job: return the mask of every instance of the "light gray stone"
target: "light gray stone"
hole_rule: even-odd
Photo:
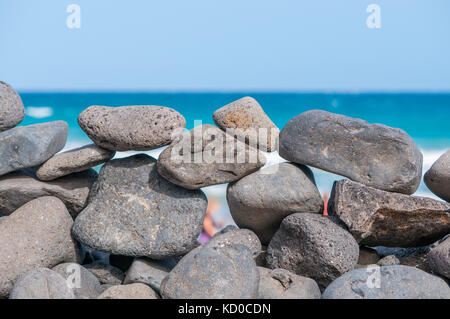
[[[160,299],[156,292],[152,290],[149,286],[141,283],[133,283],[135,284],[123,285],[117,285],[109,288],[104,291],[97,299]]]
[[[98,297],[102,292],[99,280],[88,270],[84,267],[76,263],[62,263],[51,269],[56,272],[62,276],[69,284],[74,293],[75,297],[78,299],[93,299]]]
[[[377,264],[380,266],[391,266],[398,265],[400,264],[400,260],[394,255],[388,255],[390,256],[383,257],[383,258],[379,260]]]
[[[208,245],[212,245],[220,247],[230,246],[239,244],[247,247],[250,251],[255,259],[258,257],[262,249],[261,244],[256,234],[251,231],[247,229],[239,229],[234,226],[228,226],[216,233],[210,241],[205,244]]]
[[[428,188],[436,195],[450,203],[450,149],[441,156],[438,159],[426,173],[424,177],[424,181]]]
[[[0,81],[0,132],[13,128],[23,120],[25,116],[25,111],[23,103],[20,97],[14,89],[5,82]]]

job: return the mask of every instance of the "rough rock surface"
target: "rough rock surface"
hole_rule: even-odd
[[[316,281],[306,277],[296,275],[284,269],[273,269],[273,270],[261,267],[258,267],[260,275],[260,279],[258,297],[260,299],[321,299],[321,293]]]
[[[63,203],[55,197],[41,197],[26,204],[9,216],[3,217],[0,222],[0,298],[8,295],[14,283],[19,277],[35,267],[52,267],[60,263],[73,261],[78,262],[80,258],[78,246],[71,236],[70,231],[73,221]]]
[[[114,151],[107,150],[97,146],[95,144],[91,144],[75,149],[57,154],[48,160],[37,169],[36,176],[43,181],[50,181],[69,174],[83,171],[103,163],[111,159],[115,155]]]
[[[257,170],[266,163],[266,159],[263,154],[256,149],[251,147],[227,134],[216,127],[211,125],[201,125],[184,134],[161,153],[158,160],[158,172],[165,178],[173,183],[188,189],[197,189],[207,186],[235,181]]]
[[[156,259],[160,259],[185,254],[197,245],[197,239],[201,231],[207,206],[207,200],[203,192],[186,190],[167,181],[160,176],[156,169],[156,160],[144,154],[140,154],[129,157],[110,161],[102,167],[98,179],[90,193],[88,206],[79,214],[74,223],[72,230],[75,238],[89,247],[98,250],[120,255],[140,257],[144,256]]]
[[[230,212],[234,220],[239,227],[250,229],[256,233],[263,244],[268,244],[285,217],[293,213],[321,213],[323,210],[323,201],[321,195],[317,189],[312,171],[308,168],[302,165],[298,165],[291,163],[281,163],[265,168],[246,176],[239,180],[228,185],[227,192],[227,201],[230,208]]]
[[[402,130],[379,124],[370,124],[365,121],[319,110],[312,110],[303,113],[290,120],[280,133],[279,148],[280,156],[290,161],[322,169],[382,190],[410,194],[414,193],[417,189],[421,180],[423,156],[411,138]]]
[[[93,275],[97,277],[97,278],[101,284],[119,285],[123,282],[125,275],[119,268],[110,265],[103,262],[95,262],[87,265],[83,265],[86,269],[90,271]]]
[[[26,126],[16,127],[7,131],[0,133],[0,176],[20,169],[32,167],[43,163],[63,148],[66,142],[68,131],[68,126],[66,122],[62,121],[54,121],[45,123]]]
[[[450,149],[441,156],[439,158],[426,173],[424,177],[424,181],[428,188],[436,195],[450,203]]]
[[[69,285],[69,286],[73,291],[76,298],[81,299],[92,299],[98,297],[102,292],[99,280],[88,270],[84,267],[76,263],[63,263],[56,266],[51,269],[63,277]]]
[[[215,111],[213,115],[214,122],[223,130],[243,141],[265,152],[270,152],[275,150],[278,144],[279,130],[266,114],[258,102],[254,99],[250,97],[244,97],[225,106]]]
[[[332,281],[355,266],[358,260],[359,246],[350,234],[327,217],[319,214],[303,213],[297,213],[288,216],[283,221],[279,229],[270,242],[266,255],[266,261],[269,268],[282,268],[290,271],[298,275],[305,276],[314,279],[322,289]]]
[[[65,205],[73,218],[87,205],[87,201],[90,190],[99,175],[92,169],[78,173],[68,175],[53,181],[45,182],[36,179],[33,171],[28,169],[11,173],[4,176],[0,177],[0,213],[7,215],[12,213],[21,206],[34,199],[45,196],[53,196],[59,198]]]
[[[0,132],[13,128],[23,120],[25,116],[25,111],[23,103],[19,95],[7,83],[0,81]]]
[[[398,265],[399,266],[388,266],[357,269],[349,272],[340,277],[334,281],[327,287],[322,296],[325,299],[450,299],[450,288],[444,280],[416,268]]]
[[[177,262],[173,258],[161,260],[153,260],[145,258],[135,258],[131,266],[128,270],[125,277],[124,284],[138,283],[142,283],[147,285],[159,293],[162,281],[175,266]]]
[[[236,245],[239,244],[247,247],[251,252],[253,257],[257,258],[260,253],[262,249],[261,244],[256,234],[251,231],[247,229],[238,229],[237,227],[229,225],[220,231],[216,233],[210,241],[205,244],[208,245],[212,245],[220,247]]]
[[[428,255],[428,260],[431,270],[436,273],[446,277],[450,279],[450,236],[449,236],[435,247],[431,249]]]
[[[171,143],[177,136],[181,135],[186,125],[186,121],[182,115],[176,111],[170,108],[160,106],[144,105],[138,105],[136,106],[108,107],[106,106],[92,106],[83,111],[78,118],[78,122],[80,126],[86,133],[97,145],[110,150],[124,151],[131,150],[149,150],[158,148]]]
[[[398,265],[400,264],[400,260],[394,255],[391,255],[384,257],[378,261],[377,265],[382,266],[391,266]]]
[[[330,215],[336,216],[343,221],[359,244],[371,246],[414,247],[426,245],[434,242],[450,232],[450,204],[428,198],[386,192],[347,180],[342,180],[335,183],[330,197],[328,211]]]
[[[174,299],[236,299],[257,298],[259,282],[259,273],[250,251],[244,245],[237,245],[221,247],[210,245],[204,245],[193,250],[181,259],[181,260],[163,281],[161,287],[161,294],[163,298]]]
[[[123,285],[117,285],[109,288],[104,291],[97,299],[160,299],[156,292],[152,290],[149,286],[141,283],[133,283],[135,284]]]
[[[10,294],[9,299],[75,299],[75,296],[72,290],[67,284],[66,279],[56,272],[47,268],[39,267],[29,271],[20,277],[16,282]]]

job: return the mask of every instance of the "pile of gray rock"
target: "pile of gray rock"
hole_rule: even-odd
[[[6,83],[0,82],[0,240],[0,298],[108,299],[209,298],[288,298],[292,299],[321,298],[450,298],[450,236],[450,203],[413,195],[422,179],[422,154],[408,135],[401,130],[319,110],[308,111],[292,119],[280,132],[253,98],[247,97],[220,108],[212,115],[217,126],[203,125],[186,132],[185,118],[175,110],[160,106],[89,107],[78,116],[79,125],[94,143],[80,148],[60,153],[66,143],[68,127],[63,121],[16,127],[24,118],[24,107],[18,94]],[[227,183],[226,199],[237,226],[227,226],[205,244],[198,242],[209,202],[201,187]],[[432,192],[446,201],[450,199],[450,152],[446,152],[425,175],[425,182]],[[324,203],[309,166],[349,178],[335,182],[327,209],[328,215],[324,214]],[[143,153],[114,160],[115,152],[151,150],[167,146],[157,160]],[[265,152],[277,151],[287,162],[265,167]],[[92,169],[102,163],[100,173]]]

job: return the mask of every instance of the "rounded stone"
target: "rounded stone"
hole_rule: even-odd
[[[316,186],[313,174],[311,170],[305,166],[291,163],[281,163],[265,168],[246,176],[239,180],[228,185],[227,192],[227,200],[231,214],[238,227],[247,228],[255,232],[258,236],[263,244],[268,244],[285,217],[293,213],[322,213],[324,204],[321,195]]]
[[[108,106],[92,106],[83,111],[78,118],[78,123],[83,130],[97,145],[110,150],[122,151],[133,150],[149,150],[158,148],[169,144],[177,137],[182,134],[186,125],[186,121],[182,115],[176,111],[167,107],[148,105],[137,105],[135,106],[107,107]]]
[[[135,258],[131,266],[128,270],[125,277],[124,284],[138,283],[142,283],[148,285],[157,292],[160,293],[161,284],[163,280],[175,266],[176,262],[174,258],[159,260],[153,260],[146,258]]]
[[[332,281],[344,273],[354,268],[358,261],[359,247],[356,241],[347,231],[336,224],[326,216],[308,213],[296,213],[285,218],[281,224],[280,228],[276,233],[269,244],[266,256],[266,261],[269,268],[282,268],[290,271],[298,275],[305,276],[314,279],[322,289]]]
[[[10,294],[9,299],[75,299],[75,296],[72,290],[67,283],[66,279],[56,272],[47,268],[39,267],[29,271],[19,278],[12,289]]]
[[[84,171],[88,169],[108,161],[115,155],[114,151],[107,150],[97,146],[95,144],[91,144],[75,149],[57,154],[52,157],[40,166],[36,171],[36,175],[40,180],[45,181],[55,180],[60,177],[68,175],[72,173]]]
[[[97,299],[159,299],[159,295],[148,286],[144,284],[140,283],[133,283],[135,284],[123,285],[117,285],[109,288],[104,291]]]
[[[76,298],[79,299],[91,299],[95,298],[100,295],[102,291],[101,289],[99,280],[88,270],[84,267],[76,263],[62,263],[51,269],[56,272],[62,276],[66,280],[73,291]]]
[[[400,260],[394,255],[391,255],[384,257],[377,262],[377,265],[382,266],[391,266],[398,265],[400,264]]]
[[[252,254],[253,258],[257,258],[261,252],[262,248],[261,243],[255,233],[247,229],[239,229],[234,226],[228,226],[223,229],[215,234],[212,239],[204,245],[211,245],[221,247],[236,245],[242,245],[248,248]]]
[[[450,203],[450,150],[448,150],[443,154],[438,159],[426,173],[424,176],[424,181],[428,188],[436,195],[446,201]]]
[[[450,279],[450,236],[444,240],[434,247],[430,249],[430,251],[428,254],[428,262],[431,269],[434,273],[439,274],[446,277],[446,278]]]
[[[323,293],[322,298],[325,299],[450,299],[450,288],[444,280],[416,268],[400,265],[395,266],[376,266],[352,270],[338,278],[329,285]]]
[[[21,123],[25,116],[25,111],[23,103],[20,97],[14,89],[5,82],[0,81],[0,132],[10,129]]]

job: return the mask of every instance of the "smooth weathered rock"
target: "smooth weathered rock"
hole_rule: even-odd
[[[258,267],[260,275],[260,279],[258,297],[260,299],[321,299],[321,293],[316,281],[306,277],[296,275],[284,269],[273,269],[273,270],[261,267]]]
[[[101,284],[119,285],[123,282],[125,275],[119,268],[110,265],[103,262],[94,262],[94,263],[83,265],[86,269],[90,271],[93,275],[97,277],[97,278]]]
[[[372,246],[411,247],[423,246],[434,242],[450,232],[450,204],[428,198],[387,192],[366,186],[360,183],[344,180],[335,182],[329,201],[328,213],[339,218],[348,228],[350,232],[360,244]]]
[[[428,188],[436,195],[450,203],[450,149],[441,156],[438,159],[432,166],[424,175],[424,181]]]
[[[142,283],[148,285],[153,289],[159,293],[162,281],[166,277],[176,264],[175,259],[152,260],[145,258],[135,258],[131,266],[128,270],[125,277],[124,284],[138,283]]]
[[[56,272],[62,276],[68,283],[70,287],[73,291],[76,298],[81,299],[92,299],[98,297],[102,292],[99,280],[88,270],[84,267],[76,263],[64,263],[56,266],[51,269]]]
[[[259,282],[259,273],[256,265],[251,253],[248,248],[242,245],[236,245],[220,247],[212,245],[204,245],[195,249],[182,258],[181,260],[163,281],[161,285],[161,294],[163,298],[172,299],[236,299],[257,298]]]
[[[388,191],[411,194],[417,190],[421,180],[423,156],[411,138],[404,131],[379,124],[371,124],[365,121],[319,110],[312,110],[303,113],[290,120],[280,133],[279,148],[280,156],[290,161],[311,166],[346,177],[372,187]]]
[[[377,262],[377,265],[382,266],[391,266],[398,265],[400,264],[400,260],[394,255],[391,255],[384,257]]]
[[[444,240],[437,245],[436,247],[432,248],[428,254],[428,259],[429,265],[432,271],[436,273],[446,277],[450,279],[450,236]]]
[[[251,252],[253,257],[257,258],[261,252],[261,243],[255,233],[247,229],[238,229],[237,227],[229,225],[215,234],[212,239],[204,245],[213,245],[218,247],[222,247],[235,245],[239,244],[247,247]]]
[[[182,134],[186,124],[184,117],[176,111],[170,108],[160,106],[146,105],[138,105],[136,106],[108,107],[106,106],[92,106],[83,111],[78,118],[78,122],[83,131],[98,145],[106,149],[119,151],[136,150],[149,150],[158,148],[169,144],[178,136]]]
[[[184,134],[161,153],[158,160],[158,172],[165,178],[173,183],[188,189],[197,189],[207,186],[235,181],[257,170],[266,163],[266,159],[262,153],[229,135],[212,125],[201,125]]]
[[[241,140],[265,152],[271,152],[275,150],[278,144],[279,130],[266,114],[258,102],[254,99],[250,97],[244,97],[225,106],[215,111],[213,115],[214,121],[218,127]]]
[[[72,239],[70,231],[73,221],[64,204],[58,199],[54,197],[41,197],[26,204],[9,216],[3,217],[0,222],[0,298],[8,295],[14,283],[19,277],[35,267],[52,267],[63,262],[79,261],[80,257],[77,243]]]
[[[0,132],[13,128],[17,125],[24,119],[25,115],[25,111],[23,103],[20,97],[14,89],[5,82],[0,81]]]
[[[11,291],[9,299],[75,299],[75,296],[72,290],[67,283],[66,279],[56,272],[49,269],[48,268],[38,267],[27,272],[18,279]]]
[[[444,280],[416,268],[398,265],[399,266],[375,266],[368,268],[356,269],[345,274],[334,281],[327,287],[322,296],[325,299],[450,299],[450,288]]]
[[[35,176],[33,171],[28,169],[11,173],[0,177],[0,213],[7,215],[12,213],[21,206],[34,199],[45,196],[53,196],[59,198],[65,205],[73,218],[87,205],[87,201],[90,190],[98,176],[95,170],[91,169],[83,172],[71,174],[60,178],[56,180],[47,182],[39,181]]]
[[[298,213],[287,216],[283,221],[279,229],[270,242],[266,255],[266,261],[269,268],[282,268],[290,271],[298,275],[305,276],[314,279],[322,289],[332,281],[355,266],[358,260],[359,246],[351,235],[345,230],[333,222],[326,216],[308,213]]]
[[[263,244],[268,244],[285,217],[293,213],[321,213],[323,210],[323,200],[315,184],[314,176],[310,169],[302,165],[298,165],[291,163],[281,163],[260,170],[244,177],[236,182],[229,184],[227,190],[227,201],[230,208],[230,212],[234,220],[239,227],[247,228],[255,232],[258,236]]]
[[[0,176],[20,169],[32,167],[43,163],[63,148],[66,142],[68,131],[68,126],[66,122],[62,121],[55,121],[46,123],[17,127],[11,129],[4,132],[0,133]]]
[[[117,285],[109,288],[104,291],[97,299],[160,299],[156,292],[152,290],[149,286],[139,283],[133,283],[135,284],[123,285]]]
[[[60,177],[68,175],[72,173],[81,172],[110,160],[115,154],[115,152],[101,148],[94,144],[90,144],[76,149],[57,154],[41,165],[36,171],[36,175],[40,180],[45,181],[55,180]]]
[[[185,254],[197,245],[197,239],[201,231],[207,206],[207,200],[203,192],[186,190],[167,181],[159,175],[156,169],[156,160],[144,154],[139,154],[127,158],[111,160],[102,167],[98,179],[90,193],[88,206],[79,214],[74,223],[72,231],[76,239],[94,249],[120,255],[140,257],[144,256],[156,259],[160,259]]]

